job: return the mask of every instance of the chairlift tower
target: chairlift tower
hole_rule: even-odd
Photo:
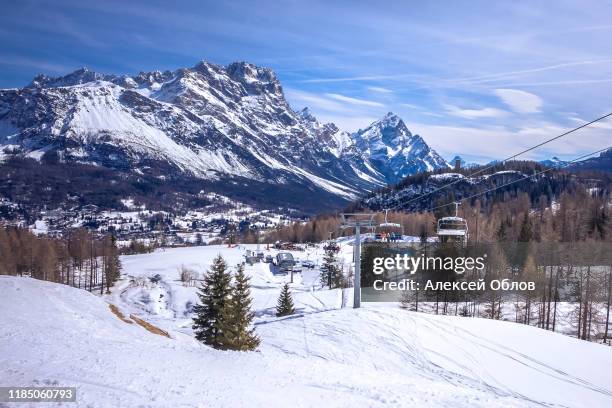
[[[361,276],[360,265],[361,267],[360,250],[361,242],[360,231],[361,227],[370,228],[374,227],[374,219],[375,213],[341,213],[341,228],[355,228],[354,259],[355,266],[354,271],[354,297],[353,308],[359,308],[361,301]]]

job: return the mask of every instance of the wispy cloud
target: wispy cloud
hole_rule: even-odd
[[[384,114],[384,105],[377,102],[353,98],[337,94],[319,94],[299,90],[292,88],[285,88],[285,94],[294,109],[300,109],[307,106],[321,122],[332,122],[339,126],[342,130],[353,131],[365,127],[370,123],[379,118]]]
[[[543,100],[539,96],[525,91],[513,89],[496,89],[495,92],[498,97],[515,112],[520,113],[535,113],[540,112],[543,104]]]
[[[343,131],[353,132],[365,128],[374,121],[378,120],[382,117],[380,116],[369,115],[366,113],[358,115],[348,114],[350,115],[334,114],[322,113],[316,115],[319,121],[323,123],[333,123],[339,126]]]
[[[450,105],[446,104],[444,106],[447,113],[451,115],[467,119],[497,118],[503,117],[508,115],[508,112],[500,109],[490,107],[477,109],[465,109],[454,105]]]
[[[382,87],[376,86],[371,86],[367,87],[368,90],[376,93],[389,94],[393,93],[394,92],[390,89]]]
[[[495,159],[503,159],[545,140],[562,133],[569,129],[553,123],[543,123],[536,126],[532,125],[527,125],[514,129],[503,126],[451,126],[414,123],[410,126],[412,131],[422,135],[430,145],[445,157],[452,157],[456,154],[460,154],[470,160],[485,162]],[[520,157],[526,159],[539,160],[557,156],[563,159],[571,159],[598,149],[604,148],[610,145],[609,136],[609,129],[593,127],[580,132],[579,137],[567,137],[535,150]]]
[[[288,100],[298,109],[306,106],[312,109],[316,112],[317,110],[321,111],[344,112],[348,111],[347,107],[338,102],[314,93],[307,92],[291,88],[285,88],[284,93]]]
[[[598,60],[576,61],[530,68],[519,70],[508,71],[476,76],[451,79],[446,79],[447,82],[456,82],[460,83],[463,82],[472,84],[479,83],[494,82],[504,80],[513,79],[517,77],[524,76],[528,74],[532,74],[561,69],[587,65],[606,64],[611,64],[612,59],[602,59]]]
[[[334,93],[326,93],[325,95],[330,98],[346,103],[356,105],[374,107],[384,107],[384,104],[379,102],[362,99],[355,98],[342,95]]]
[[[371,81],[397,79],[411,77],[411,75],[405,74],[399,75],[368,75],[360,76],[338,77],[316,78],[306,79],[297,82],[308,83],[323,83],[346,82]]]
[[[546,81],[522,82],[516,83],[512,83],[504,84],[505,86],[518,87],[530,87],[553,86],[560,86],[583,85],[594,85],[608,83],[612,83],[612,78],[604,78],[600,79],[595,79],[573,80]]]

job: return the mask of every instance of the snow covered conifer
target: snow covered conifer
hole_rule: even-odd
[[[211,269],[205,274],[203,282],[198,291],[199,304],[194,307],[196,316],[193,320],[193,327],[196,339],[215,348],[223,348],[222,338],[223,332],[226,328],[223,313],[229,302],[232,294],[231,279],[225,260],[219,254],[213,261]]]
[[[331,251],[326,251],[321,270],[320,277],[321,285],[330,287],[329,289],[342,287],[344,281],[344,277],[341,269],[338,264],[336,257],[335,252],[330,250]]]
[[[223,349],[242,351],[248,351],[256,349],[260,341],[251,326],[254,314],[251,310],[252,298],[251,300],[249,278],[244,274],[244,265],[238,265],[234,280],[234,284],[232,288],[232,297],[222,312],[223,329],[220,341]]]
[[[294,305],[291,293],[289,289],[289,284],[286,282],[281,291],[278,301],[276,309],[276,316],[279,317],[284,316],[291,315],[295,313]]]

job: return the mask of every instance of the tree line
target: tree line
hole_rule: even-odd
[[[525,242],[484,244],[467,248],[466,253],[479,247],[488,255],[485,270],[467,272],[463,275],[434,270],[423,270],[412,277],[422,289],[428,280],[438,282],[471,283],[482,282],[482,289],[454,290],[406,290],[401,293],[400,306],[409,310],[428,313],[507,320],[576,336],[581,339],[609,343],[612,336],[610,329],[610,313],[612,305],[612,248],[609,242],[584,241],[567,243],[545,243]],[[490,290],[492,281],[500,282],[506,279],[510,286],[511,282],[534,282],[534,290],[528,290],[525,286],[501,291]],[[437,255],[438,247],[427,248],[429,244],[417,246],[418,254],[431,252]]]
[[[589,239],[600,241],[610,240],[612,234],[611,207],[607,205],[610,201],[609,181],[601,183],[599,179],[588,179],[583,183],[577,182],[574,177],[564,174],[558,174],[562,181],[553,182],[549,181],[532,185],[528,191],[517,188],[490,195],[480,196],[469,201],[463,201],[459,209],[459,216],[465,218],[468,223],[469,237],[472,242],[517,241],[525,218],[531,226],[530,239],[537,242],[547,241],[560,242],[583,241]],[[341,230],[341,220],[338,214],[316,216],[308,221],[296,222],[278,227],[265,235],[265,241],[318,242],[329,239],[352,234],[352,230]],[[387,214],[387,221],[400,224],[402,228],[395,228],[391,231],[384,228],[376,228],[376,232],[394,232],[417,237],[435,237],[436,223],[439,218],[454,214],[454,206],[449,205],[459,198],[450,188],[443,197],[431,203],[432,207],[447,205],[432,212],[428,211],[417,212],[391,211]],[[375,225],[383,222],[385,215],[381,212],[375,212]],[[588,180],[592,180],[605,187],[589,187]],[[368,208],[356,207],[351,210],[365,212],[374,212]],[[425,175],[415,175],[409,179],[422,179]]]
[[[98,290],[101,294],[109,290],[119,277],[121,268],[116,240],[112,235],[97,236],[85,229],[77,229],[67,232],[64,238],[56,238],[32,233],[29,229],[0,226],[0,274],[18,276],[29,276],[33,278],[64,284],[94,292]]]
[[[282,225],[265,233],[263,241],[271,243],[277,241],[283,241],[303,243],[308,242],[319,242],[344,236],[350,236],[355,232],[349,229],[345,230],[341,228],[341,218],[338,214],[317,216],[307,221],[300,221]],[[384,230],[388,232],[403,233],[406,235],[419,236],[425,234],[429,236],[433,235],[435,230],[435,221],[434,214],[430,213],[406,213],[399,211],[390,211],[387,215],[387,222],[400,224],[400,228],[379,228],[375,230],[362,232],[380,232]],[[379,212],[374,214],[374,223],[379,224],[385,222],[385,215]],[[367,209],[366,212],[372,212]]]

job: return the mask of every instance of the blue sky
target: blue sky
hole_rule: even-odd
[[[243,60],[274,69],[283,85],[287,98],[296,110],[307,105],[323,121],[332,121],[347,130],[361,129],[390,110],[400,115],[414,133],[418,133],[447,159],[459,153],[471,162],[503,157],[612,110],[612,1],[493,2],[489,1],[437,2],[379,1],[214,1],[172,2],[102,1],[53,1],[4,2],[0,16],[0,87],[21,87],[37,74],[62,75],[82,66],[101,72],[125,74],[192,66],[201,59],[221,64]],[[545,158],[555,155],[568,159],[612,144],[612,122],[607,122],[531,153],[529,158]]]

